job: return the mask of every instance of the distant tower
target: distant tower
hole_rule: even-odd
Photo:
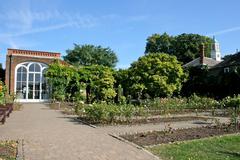
[[[221,59],[220,46],[218,42],[215,38],[214,36],[213,39],[214,42],[211,46],[211,58],[217,61],[221,61]]]

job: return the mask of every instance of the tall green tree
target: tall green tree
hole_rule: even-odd
[[[168,35],[165,31],[162,35],[158,34],[154,34],[151,36],[147,38],[146,48],[145,53],[166,53],[171,54],[172,52],[173,46],[172,46],[174,38],[175,37]]]
[[[79,80],[80,80],[76,69],[70,66],[63,65],[59,62],[57,61],[56,63],[50,64],[48,69],[45,73],[45,76],[51,86],[52,94],[51,92],[51,96],[54,100],[63,101],[68,99],[66,98],[73,97],[78,91],[79,93],[81,88],[79,82]],[[76,92],[76,90],[75,88],[78,88]]]
[[[101,65],[109,67],[115,67],[118,60],[116,55],[114,51],[109,48],[103,48],[102,46],[86,45],[82,45],[74,44],[74,49],[69,49],[66,51],[67,55],[63,57],[65,61],[66,61],[71,64],[76,65],[82,65],[86,66],[95,65]]]
[[[134,62],[129,69],[130,77],[131,75],[132,86],[129,88],[133,95],[134,96],[144,96],[144,94],[148,94],[151,98],[158,97],[162,97],[171,96],[175,93],[179,93],[180,90],[182,86],[182,82],[184,82],[186,78],[186,75],[180,63],[175,56],[171,56],[167,54],[163,53],[150,53],[140,58],[139,57],[138,61]]]
[[[161,34],[163,35],[158,34],[154,34],[147,39],[146,47],[145,52],[146,54],[151,53],[158,53],[160,52],[165,53],[176,56],[179,61],[185,64],[198,57],[199,57],[200,50],[199,47],[201,44],[205,44],[205,56],[210,56],[211,48],[211,44],[213,41],[211,38],[197,34],[186,34],[186,33],[176,36],[171,36],[166,33]]]
[[[113,74],[113,69],[112,69],[108,67],[96,65],[91,65],[93,66],[85,66],[80,68],[78,72],[82,82],[85,82],[86,86],[86,90],[87,100],[88,104],[91,100],[91,102],[98,101],[106,101],[108,102],[113,101],[113,100],[116,95],[116,91],[115,93],[114,86],[115,80]]]

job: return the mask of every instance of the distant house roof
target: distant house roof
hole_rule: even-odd
[[[185,67],[194,67],[203,65],[207,65],[210,69],[211,68],[215,66],[221,62],[215,60],[211,58],[205,57],[203,57],[203,62],[201,65],[200,58],[200,57],[197,58],[182,66]]]
[[[222,68],[232,66],[240,66],[240,52],[239,52],[235,54],[227,57],[225,60],[213,67],[214,68]]]

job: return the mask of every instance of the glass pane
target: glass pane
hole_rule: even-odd
[[[27,71],[28,70],[24,67],[22,67],[22,72],[26,73]]]
[[[29,82],[28,87],[29,90],[33,90],[33,83],[31,82]]]
[[[46,90],[47,88],[46,87],[46,83],[42,83],[42,90]]]
[[[22,82],[22,89],[25,90],[26,90],[26,82]]]
[[[17,82],[17,90],[16,88],[17,91],[21,90],[21,86],[22,88],[21,83],[22,82]]]
[[[37,91],[35,91],[35,95],[34,99],[39,99],[40,97],[40,91],[35,90]]]
[[[37,64],[35,64],[35,72],[40,72],[40,70],[41,70],[39,65]]]
[[[17,73],[17,81],[21,81],[21,73]]]
[[[45,82],[45,79],[43,75],[42,78],[42,82]]]
[[[26,92],[23,92],[23,99],[26,99]]]
[[[27,77],[27,74],[26,73],[22,73],[22,81],[26,81]]]
[[[28,99],[33,99],[33,91],[29,91],[28,95]]]
[[[33,81],[33,74],[31,73],[29,73],[29,81]]]
[[[31,64],[29,68],[29,71],[34,72],[34,64]]]
[[[35,74],[35,82],[40,82],[40,74]]]
[[[21,67],[17,69],[17,72],[20,73],[22,69],[22,67]]]
[[[40,90],[40,83],[35,83],[35,90]]]
[[[42,94],[41,99],[48,99],[49,98],[48,93],[47,91],[42,91]]]

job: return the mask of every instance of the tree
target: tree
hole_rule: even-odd
[[[203,44],[205,45],[205,56],[209,57],[211,52],[211,45],[213,41],[211,38],[204,36],[203,36],[196,34],[185,34],[185,33],[175,37],[175,39],[173,42],[173,51],[174,51],[173,55],[175,55],[178,59],[180,61],[184,63],[187,63],[200,56],[200,45]]]
[[[169,35],[165,32],[161,35],[159,34],[153,34],[152,36],[148,37],[146,47],[145,53],[165,53],[172,54],[172,50],[173,46],[172,45],[174,39],[175,38]]]
[[[205,44],[205,50],[206,56],[210,56],[212,39],[208,37],[199,35],[197,34],[184,34],[186,33],[176,36],[171,36],[166,33],[161,34],[163,35],[157,34],[153,34],[152,36],[148,37],[145,52],[146,54],[151,53],[157,53],[162,52],[160,53],[165,53],[176,56],[178,60],[184,63],[185,64],[198,57],[200,52],[199,47],[202,43]]]
[[[113,99],[116,95],[116,93],[114,89],[114,85],[115,81],[113,74],[113,70],[111,68],[103,66],[95,65],[91,65],[93,66],[85,66],[80,68],[79,71],[79,76],[81,77],[81,81],[86,83],[86,95],[90,97],[87,97],[87,102],[92,101],[90,102],[99,101],[105,101],[109,102],[114,100]]]
[[[129,69],[130,77],[131,75],[132,86],[129,88],[132,93],[133,96],[142,96],[145,94],[147,94],[153,98],[156,97],[162,97],[171,96],[175,93],[179,93],[180,90],[182,86],[182,82],[184,82],[186,78],[186,75],[181,65],[175,56],[171,56],[167,54],[161,53],[151,53],[139,58],[137,62],[132,63],[130,68]]]
[[[131,84],[129,69],[120,69],[114,72],[114,77],[116,81],[115,86],[116,89],[120,84],[123,89],[123,92],[124,96],[128,96],[130,94],[129,89],[129,88]]]
[[[2,81],[0,81],[0,104],[4,104],[5,102],[5,95],[7,90],[6,87]]]
[[[64,55],[64,60],[71,64],[76,65],[82,65],[86,66],[95,65],[101,65],[109,67],[115,67],[118,60],[116,55],[114,51],[113,51],[109,48],[104,48],[100,46],[88,45],[82,45],[74,44],[74,49],[69,49],[66,51],[67,55],[65,57]]]
[[[211,88],[212,81],[211,83],[212,77],[208,77],[209,71],[207,66],[199,66],[197,67],[193,67],[187,68],[186,67],[185,72],[188,72],[188,79],[184,84],[183,82],[183,86],[181,90],[181,95],[184,96],[190,96],[194,94],[195,93],[202,96],[210,96],[211,94],[211,92],[209,92],[210,89],[215,90]]]
[[[77,93],[75,92],[80,92],[80,84],[79,77],[77,74],[77,73],[76,69],[70,66],[63,65],[59,62],[55,62],[55,63],[49,65],[49,67],[45,74],[45,76],[51,86],[52,94],[53,95],[51,95],[54,100],[63,101],[70,97],[72,97]]]

